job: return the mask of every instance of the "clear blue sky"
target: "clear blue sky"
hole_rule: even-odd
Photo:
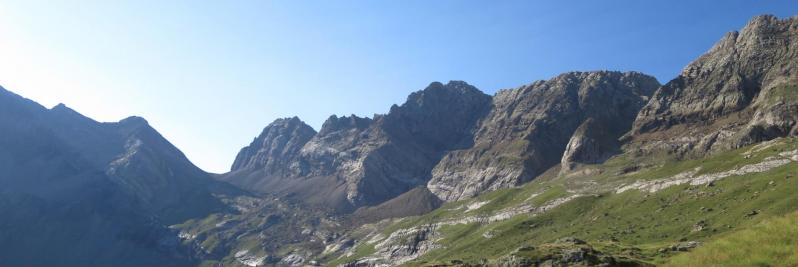
[[[387,112],[391,104],[402,103],[410,92],[422,89],[432,81],[464,80],[489,93],[517,86],[572,70],[636,70],[655,75],[663,84],[675,76],[681,68],[708,49],[723,33],[741,28],[753,15],[769,13],[784,17],[798,14],[796,1],[356,1],[80,1],[0,0],[0,85],[49,107],[61,102],[99,121],[115,121],[130,115],[143,116],[199,166],[210,172],[227,171],[236,153],[274,119],[297,115],[317,129],[330,114],[367,116]]]

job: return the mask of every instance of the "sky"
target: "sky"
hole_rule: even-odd
[[[387,112],[392,104],[402,104],[409,93],[425,88],[432,81],[464,80],[491,95],[499,89],[512,88],[569,71],[614,70],[650,73],[663,83],[675,77],[685,65],[702,54],[727,32],[741,29],[753,15],[772,14],[782,17],[798,15],[798,5],[793,1],[639,1],[471,1],[465,0],[341,1],[120,1],[0,0],[0,86],[50,107],[62,103],[98,121],[116,121],[132,115],[141,116],[186,154],[190,160],[208,172],[227,172],[239,149],[249,144],[267,124],[278,118],[297,116],[317,130],[330,114],[370,116]]]

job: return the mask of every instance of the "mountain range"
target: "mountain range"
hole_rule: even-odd
[[[49,109],[0,87],[0,184],[0,266],[572,266],[641,266],[677,264],[691,258],[702,265],[732,264],[706,255],[726,237],[740,231],[757,231],[759,222],[777,224],[798,210],[796,174],[798,167],[798,17],[782,19],[766,15],[753,18],[741,31],[726,34],[708,52],[686,66],[677,77],[662,85],[653,77],[639,72],[599,71],[569,72],[489,95],[463,81],[435,82],[408,96],[406,102],[372,118],[330,116],[317,131],[296,117],[276,119],[238,153],[228,173],[211,175],[198,168],[142,118],[132,117],[111,123],[96,122],[61,104]],[[754,264],[798,261],[772,251]]]

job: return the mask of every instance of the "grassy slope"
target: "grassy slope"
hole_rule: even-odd
[[[701,166],[699,173],[714,173],[757,162],[780,152],[798,148],[798,139],[785,139],[770,147],[758,151],[747,158],[743,156],[751,147],[719,154],[706,159],[682,161],[657,161],[651,158],[646,162],[621,155],[601,165],[586,167],[594,169],[589,174],[564,177],[545,176],[520,188],[502,190],[485,194],[475,199],[446,204],[442,208],[425,215],[398,220],[382,230],[386,236],[395,230],[475,214],[488,214],[524,203],[535,205],[569,194],[566,189],[586,195],[537,216],[520,215],[510,219],[485,225],[474,224],[447,226],[442,227],[444,249],[435,250],[405,265],[413,266],[451,263],[452,259],[472,263],[495,260],[523,246],[539,246],[568,235],[586,240],[597,249],[614,255],[657,264],[665,262],[677,252],[658,253],[658,250],[683,240],[707,241],[719,235],[755,225],[765,218],[782,215],[798,210],[798,167],[795,162],[767,172],[725,178],[711,187],[682,185],[673,187],[651,194],[632,190],[619,194],[612,193],[613,186],[638,180],[662,179]],[[372,245],[362,244],[353,257],[340,258],[330,263],[341,263],[375,251]],[[465,205],[483,201],[490,201],[478,209],[466,212]],[[630,166],[642,166],[640,171],[621,174],[620,170]],[[693,226],[703,221],[705,230],[693,231]],[[490,232],[493,238],[484,238],[484,232]],[[746,216],[755,209],[758,215]]]
[[[690,265],[697,266],[798,266],[798,212],[794,212],[783,217],[771,219],[747,229],[727,234],[691,252],[682,254],[675,257],[664,266],[686,266]]]

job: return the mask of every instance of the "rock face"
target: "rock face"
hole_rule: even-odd
[[[36,103],[0,88],[0,170],[0,214],[0,225],[14,231],[0,231],[1,264],[12,266],[171,266],[187,265],[192,262],[190,251],[180,245],[175,234],[165,226],[220,210],[224,206],[212,196],[212,192],[229,193],[236,191],[212,180],[209,175],[191,164],[180,151],[163,138],[141,118],[133,117],[114,123],[100,123],[83,116],[63,105],[47,109]],[[41,257],[39,253],[45,253],[49,257]]]
[[[742,31],[728,33],[710,50],[685,68],[679,76],[657,90],[648,104],[642,109],[635,122],[630,136],[633,141],[630,147],[644,153],[663,151],[680,156],[699,155],[742,146],[778,137],[798,134],[798,54],[798,17],[780,20],[773,16],[758,16],[748,23]]]
[[[592,246],[584,244],[550,244],[544,251],[536,251],[540,249],[534,247],[528,246],[518,248],[514,252],[500,258],[494,263],[488,264],[485,266],[510,267],[554,266],[651,266],[650,264],[622,259],[617,259],[609,255],[595,249]],[[528,257],[529,253],[535,255],[534,257]]]
[[[286,171],[283,167],[291,163],[295,158],[299,151],[316,133],[312,128],[294,116],[293,118],[278,119],[266,127],[260,135],[248,146],[242,149],[238,154],[231,168],[231,171],[260,168],[276,171]]]
[[[440,236],[438,226],[434,225],[423,225],[415,228],[398,230],[374,246],[376,250],[371,257],[350,262],[340,265],[343,267],[361,267],[384,266],[398,266],[430,251],[442,247],[435,242]]]
[[[308,203],[330,207],[339,211],[353,211],[355,207],[378,204],[426,183],[429,179],[431,170],[445,152],[469,146],[472,139],[472,132],[477,121],[489,109],[490,97],[464,82],[454,81],[444,84],[433,82],[424,90],[411,94],[402,106],[393,106],[387,115],[376,115],[374,119],[354,116],[340,117],[332,116],[325,122],[319,132],[302,144],[310,131],[288,131],[289,136],[275,135],[261,135],[253,145],[241,151],[232,172],[220,178],[236,184],[259,191],[291,197]],[[279,157],[265,157],[259,162],[279,162],[279,164],[238,164],[251,157],[252,151],[273,151],[274,144],[283,144],[276,139],[293,140],[289,149],[281,149],[288,146],[279,145]],[[268,152],[261,155],[274,155]],[[301,144],[301,149],[295,149]]]
[[[617,151],[621,145],[617,139],[629,129],[638,111],[659,84],[653,77],[634,72],[617,72],[600,71],[568,73],[516,89],[500,91],[493,99],[464,82],[432,83],[424,90],[411,94],[402,106],[393,106],[388,114],[367,118],[330,116],[317,134],[296,118],[275,121],[249,146],[241,150],[230,172],[220,178],[245,188],[291,197],[304,202],[348,212],[362,206],[374,206],[424,184],[438,197],[447,201],[471,197],[484,191],[514,186],[527,181],[560,162],[568,169],[577,165],[601,162]]]
[[[595,72],[575,72],[563,74],[547,81],[539,81],[516,89],[500,91],[494,96],[490,113],[480,121],[472,147],[448,153],[435,168],[428,188],[443,200],[452,201],[470,197],[485,191],[514,186],[528,181],[561,161],[568,166],[579,162],[588,163],[599,162],[618,149],[617,139],[629,129],[640,107],[644,105],[647,98],[660,84],[652,77],[634,72],[617,72],[599,71]]]
[[[573,169],[578,163],[592,164],[602,162],[619,151],[620,143],[618,139],[620,136],[619,130],[624,128],[608,129],[605,124],[599,123],[594,118],[589,118],[578,127],[569,141],[563,154],[561,161],[561,167],[563,171],[568,171]]]

